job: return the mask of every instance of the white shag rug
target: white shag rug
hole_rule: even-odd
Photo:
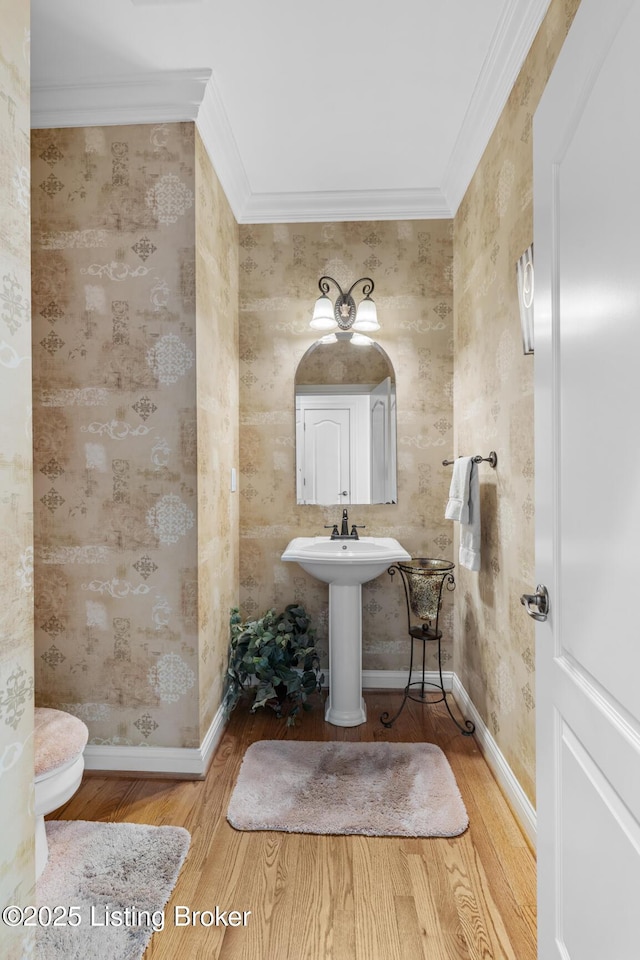
[[[439,747],[431,743],[347,742],[323,742],[267,740],[254,743],[246,751],[228,809],[227,820],[238,830],[269,830],[321,834],[356,834],[372,836],[451,837],[462,833],[468,827],[468,816],[450,765]]]
[[[46,821],[49,850],[48,863],[36,885],[37,906],[53,911],[53,919],[58,918],[58,925],[41,923],[45,913],[39,914],[35,953],[36,960],[140,960],[152,934],[159,930],[165,906],[173,889],[190,844],[190,833],[179,827],[81,821]],[[79,908],[80,923],[70,911],[71,907]],[[62,916],[54,907],[65,908],[66,916]]]

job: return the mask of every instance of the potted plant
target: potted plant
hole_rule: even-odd
[[[286,716],[288,726],[294,725],[301,709],[307,711],[312,708],[308,698],[320,689],[324,676],[320,671],[319,660],[315,647],[315,632],[303,607],[296,604],[289,604],[282,613],[276,614],[272,608],[259,619],[242,621],[237,607],[232,609],[230,622],[231,634],[228,673],[233,691],[231,697],[234,705],[244,689],[254,693],[251,712],[265,706],[273,708],[278,717]]]

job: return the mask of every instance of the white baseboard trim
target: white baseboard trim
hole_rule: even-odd
[[[534,849],[536,845],[536,811],[510,767],[458,676],[454,672],[452,693],[463,715],[476,723],[475,738],[486,761],[508,801],[521,827]]]
[[[210,762],[224,731],[227,721],[222,704],[218,709],[199,747],[195,748],[129,746],[88,744],[84,750],[85,770],[149,775],[149,774],[192,779],[202,779],[206,774]]]
[[[362,690],[403,690],[407,684],[408,670],[380,670],[362,669]],[[442,670],[444,688],[449,693],[452,689],[453,672]],[[425,671],[425,682],[439,685],[439,676],[437,671]],[[322,689],[328,689],[330,684],[330,669],[325,667],[320,669],[323,675]],[[420,679],[422,671],[414,670],[411,675],[414,682]]]
[[[364,690],[403,689],[407,685],[408,671],[378,670],[362,670],[362,685]],[[443,683],[446,691],[452,691],[453,672],[443,670]],[[439,675],[437,671],[425,671],[425,682],[439,684]],[[421,671],[413,670],[412,675],[413,682],[421,678]],[[328,669],[325,673],[325,682],[328,687]]]

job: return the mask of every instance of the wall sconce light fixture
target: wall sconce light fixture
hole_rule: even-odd
[[[372,332],[380,329],[375,303],[370,296],[374,288],[374,282],[369,278],[361,278],[355,281],[345,294],[339,283],[331,277],[323,276],[319,281],[321,296],[317,299],[310,324],[314,330],[331,331],[338,328],[342,331]],[[351,294],[355,287],[363,283],[362,292],[364,297],[357,306]],[[334,304],[328,295],[330,290],[330,284],[334,284],[339,291]]]
[[[534,293],[533,246],[532,243],[518,260],[516,267],[519,307],[524,355],[534,354],[534,311],[533,307]]]

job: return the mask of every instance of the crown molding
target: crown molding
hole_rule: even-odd
[[[220,95],[210,68],[141,73],[101,79],[83,79],[57,83],[33,82],[31,90],[31,127],[40,128],[195,121],[207,152],[238,223],[271,223],[430,219],[448,219],[454,216],[485,150],[525,58],[547,10],[550,0],[507,0],[444,175],[442,187],[377,190],[253,193]]]
[[[251,197],[251,188],[231,126],[213,76],[211,76],[204,91],[201,105],[197,117],[196,124],[204,146],[237,222],[241,222],[241,216]]]
[[[314,222],[388,220],[425,219],[447,219],[453,215],[441,190],[437,188],[404,189],[321,192],[277,193],[251,194],[237,219],[241,223]]]
[[[507,100],[550,4],[550,0],[507,0],[478,80],[443,178],[442,189],[453,217],[457,211],[503,110]]]
[[[203,69],[150,72],[100,79],[83,79],[57,83],[33,82],[31,89],[31,128],[36,129],[66,127],[190,121],[196,119],[212,70]]]

